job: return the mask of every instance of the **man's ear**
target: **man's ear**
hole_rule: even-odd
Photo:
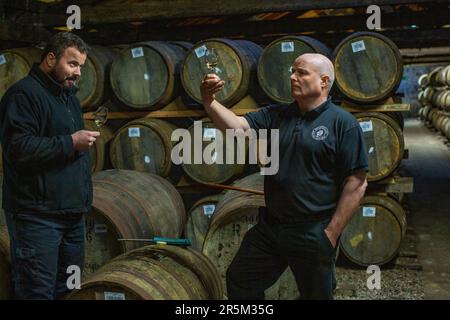
[[[46,63],[49,68],[53,68],[56,64],[56,56],[53,52],[49,52],[46,57],[45,59]]]
[[[322,87],[328,87],[328,86],[330,82],[330,77],[327,75],[322,75],[321,78],[321,83]]]

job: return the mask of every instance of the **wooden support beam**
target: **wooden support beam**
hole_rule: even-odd
[[[105,0],[100,2],[91,1],[89,5],[80,4],[83,25],[92,25],[110,23],[156,20],[189,17],[241,15],[246,14],[255,14],[269,12],[296,11],[315,9],[358,7],[367,7],[374,4],[381,6],[386,5],[395,5],[416,3],[427,4],[446,3],[446,0],[346,0],[339,1],[331,0],[248,0],[244,1],[240,0],[213,1],[207,0],[167,0],[139,1]],[[18,10],[27,10],[31,12],[39,11],[43,14],[50,12],[60,14],[62,18],[66,16],[65,8],[72,3],[68,1],[57,1],[46,4],[41,2],[35,1],[19,0],[4,4],[8,8]]]
[[[47,41],[51,34],[50,32],[43,28],[38,26],[18,24],[13,22],[5,21],[0,22],[0,41],[17,41],[25,43],[35,44]]]
[[[298,19],[292,18],[273,21],[261,21],[251,22],[245,21],[238,23],[235,21],[227,21],[223,24],[211,25],[202,25],[186,27],[168,27],[164,24],[158,24],[157,22],[149,23],[137,29],[148,37],[161,39],[175,37],[182,39],[205,39],[218,36],[223,37],[234,37],[241,34],[247,38],[256,36],[267,35],[278,35],[288,33],[292,34],[299,33],[341,33],[350,30],[362,30],[367,31],[366,22],[369,15],[356,15],[354,16],[339,16],[323,17],[311,19]],[[416,12],[388,13],[382,14],[382,28],[386,29],[390,28],[414,25],[425,28],[434,28],[449,23],[448,16],[434,12],[425,11],[423,12]],[[105,28],[111,28],[111,26],[105,26]]]

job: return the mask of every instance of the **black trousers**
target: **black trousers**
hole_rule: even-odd
[[[254,227],[247,232],[239,249],[228,269],[226,277],[228,295],[228,299],[264,299],[264,291],[277,281],[280,276],[289,266],[293,272],[301,295],[301,299],[312,299],[329,300],[333,299],[333,291],[336,286],[335,270],[336,250],[332,245],[324,231],[331,219],[330,217],[317,221],[307,221],[284,223],[272,220],[265,214],[260,214],[259,221]]]
[[[13,288],[15,299],[62,299],[69,291],[66,281],[73,273],[67,271],[69,266],[78,266],[82,272],[84,262],[84,241],[85,233],[84,214],[55,215],[38,213],[39,214],[28,214],[5,212],[10,240]]]

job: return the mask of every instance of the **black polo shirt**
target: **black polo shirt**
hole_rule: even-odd
[[[333,104],[330,99],[313,110],[302,114],[295,102],[288,105],[272,105],[265,107],[258,111],[249,113],[244,116],[252,129],[279,129],[279,169],[277,174],[265,176],[265,197],[267,208],[270,214],[282,220],[291,221],[297,218],[302,219],[311,215],[330,216],[334,213],[340,196],[345,178],[353,172],[368,169],[368,162],[365,149],[363,134],[358,122],[352,114]]]

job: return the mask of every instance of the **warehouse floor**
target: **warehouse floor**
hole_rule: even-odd
[[[407,201],[410,213],[408,223],[413,228],[417,238],[417,252],[419,260],[423,268],[424,299],[450,299],[450,145],[444,137],[428,128],[420,120],[410,119],[405,122],[405,146],[409,151],[409,159],[402,161],[402,168],[403,174],[414,177],[414,193],[408,196]]]

